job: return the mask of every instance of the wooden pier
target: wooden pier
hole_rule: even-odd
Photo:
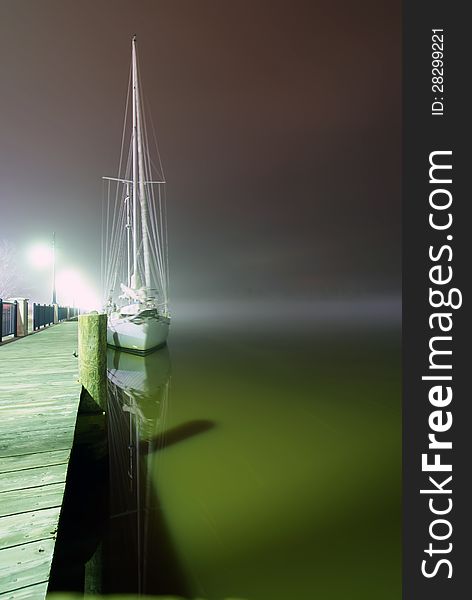
[[[42,600],[46,595],[70,455],[73,442],[81,388],[78,379],[77,340],[77,322],[65,322],[0,347],[0,598]]]

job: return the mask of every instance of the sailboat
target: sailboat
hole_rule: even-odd
[[[130,352],[145,354],[165,344],[167,340],[170,322],[168,307],[168,268],[165,181],[162,164],[156,142],[157,163],[150,150],[138,65],[136,36],[132,37],[131,70],[125,112],[118,177],[103,177],[107,189],[104,195],[102,242],[102,274],[105,292],[105,309],[108,316],[107,339],[108,345]],[[128,149],[127,158],[125,151],[126,145]]]

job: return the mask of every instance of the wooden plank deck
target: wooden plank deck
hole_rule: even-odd
[[[78,382],[78,360],[73,354],[77,349],[77,322],[66,322],[46,329],[22,339],[0,346],[0,598],[38,600],[43,600],[46,595],[67,471],[74,434],[81,388]]]

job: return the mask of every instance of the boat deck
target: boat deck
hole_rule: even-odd
[[[15,599],[43,599],[46,595],[70,455],[73,442],[81,387],[78,381],[78,362],[74,354],[77,349],[77,322],[65,322],[0,347],[0,597]]]

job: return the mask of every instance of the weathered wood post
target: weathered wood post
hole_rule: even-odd
[[[91,481],[87,485],[87,492],[92,498],[89,502],[96,523],[109,518],[105,508],[109,503],[104,501],[104,491],[108,485],[108,463],[107,410],[107,318],[106,314],[91,313],[78,316],[79,328],[78,344],[79,360],[79,380],[82,385],[82,392],[75,436],[74,451],[81,456],[81,465],[87,464],[87,475],[92,474]],[[101,545],[100,543],[93,556],[85,565],[85,592],[90,594],[102,590],[102,560]]]
[[[102,411],[106,411],[107,401],[107,364],[106,360],[107,340],[106,330],[107,326],[107,314],[90,313],[78,316],[78,336],[79,380],[85,390],[94,402]]]

